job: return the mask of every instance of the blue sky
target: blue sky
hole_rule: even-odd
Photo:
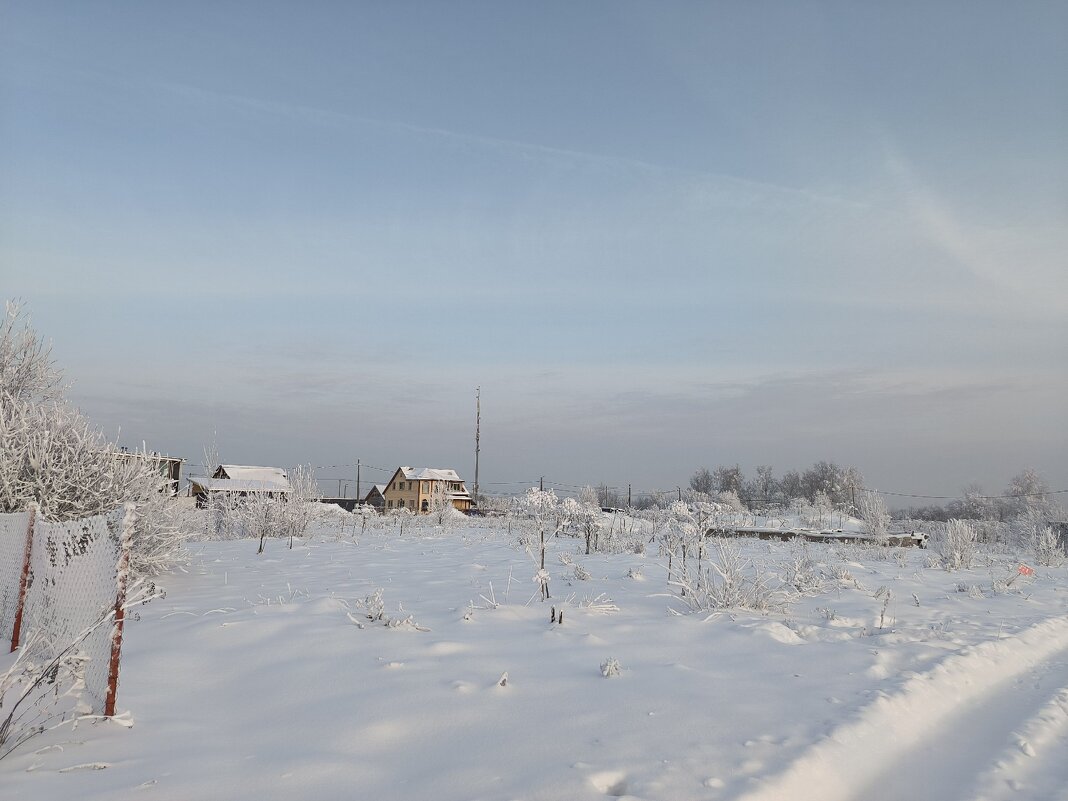
[[[1068,483],[1068,55],[1068,8],[1062,3],[240,3],[0,3],[0,284],[6,297],[21,297],[73,382],[72,398],[110,433],[197,461],[214,435],[225,459],[233,462],[452,466],[471,475],[474,387],[483,390],[482,482],[549,478],[564,482],[673,488],[701,465],[771,463],[781,471],[826,458],[857,465],[875,488],[951,495],[972,479],[998,490],[1021,467],[1036,466],[1058,490]]]

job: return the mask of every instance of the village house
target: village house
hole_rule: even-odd
[[[384,493],[387,485],[381,484],[374,484],[363,500],[364,504],[370,506],[380,513],[384,511],[386,507],[386,503]]]
[[[185,460],[181,458],[168,456],[153,452],[130,451],[125,448],[115,455],[121,460],[144,462],[152,466],[161,477],[160,488],[161,493],[170,497],[176,497],[179,493],[182,465]]]
[[[198,508],[206,506],[211,497],[220,495],[241,496],[262,495],[273,498],[284,498],[293,492],[286,473],[282,468],[238,465],[219,465],[210,478],[200,477],[190,477],[190,494],[195,497]]]
[[[382,492],[386,504],[385,511],[406,508],[417,514],[427,513],[431,510],[434,497],[443,493],[447,495],[453,506],[464,513],[472,507],[472,499],[463,481],[455,471],[450,469],[416,468],[401,466],[395,473]]]

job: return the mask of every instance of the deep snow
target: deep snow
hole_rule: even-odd
[[[487,521],[479,527],[368,532],[357,541],[326,526],[290,550],[276,540],[258,557],[254,540],[195,543],[189,569],[164,578],[167,596],[144,607],[127,626],[118,704],[136,721],[132,729],[102,723],[48,733],[0,762],[0,797],[7,799],[386,799],[769,799],[1067,799],[1068,778],[1068,568],[1041,568],[1004,586],[1020,564],[1015,556],[983,553],[978,567],[950,573],[936,566],[930,551],[808,544],[825,588],[765,615],[745,611],[691,612],[666,581],[666,569],[650,544],[648,554],[582,555],[579,540],[557,539],[549,543],[550,601],[539,602],[532,558]],[[744,553],[781,577],[800,551],[798,544],[739,539]],[[380,588],[388,625],[368,619],[366,599]],[[620,675],[606,678],[601,665],[618,659]],[[549,623],[552,606],[564,611],[563,625]],[[582,581],[562,553],[591,574]]]

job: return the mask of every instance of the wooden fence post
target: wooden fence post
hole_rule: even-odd
[[[127,502],[123,518],[119,559],[117,564],[115,618],[111,640],[112,643],[104,715],[111,718],[115,712],[119,667],[124,625],[124,615],[129,572],[130,549],[136,517],[135,505]]]
[[[20,577],[18,598],[11,639],[10,651],[14,652],[18,647],[20,639],[26,594],[28,587],[35,521],[37,510],[36,504],[30,504],[27,529],[22,568]]]

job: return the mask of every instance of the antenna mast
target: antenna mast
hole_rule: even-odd
[[[474,485],[474,502],[477,507],[479,501],[479,472],[480,432],[480,387],[476,387],[476,422],[475,445],[475,462]]]

